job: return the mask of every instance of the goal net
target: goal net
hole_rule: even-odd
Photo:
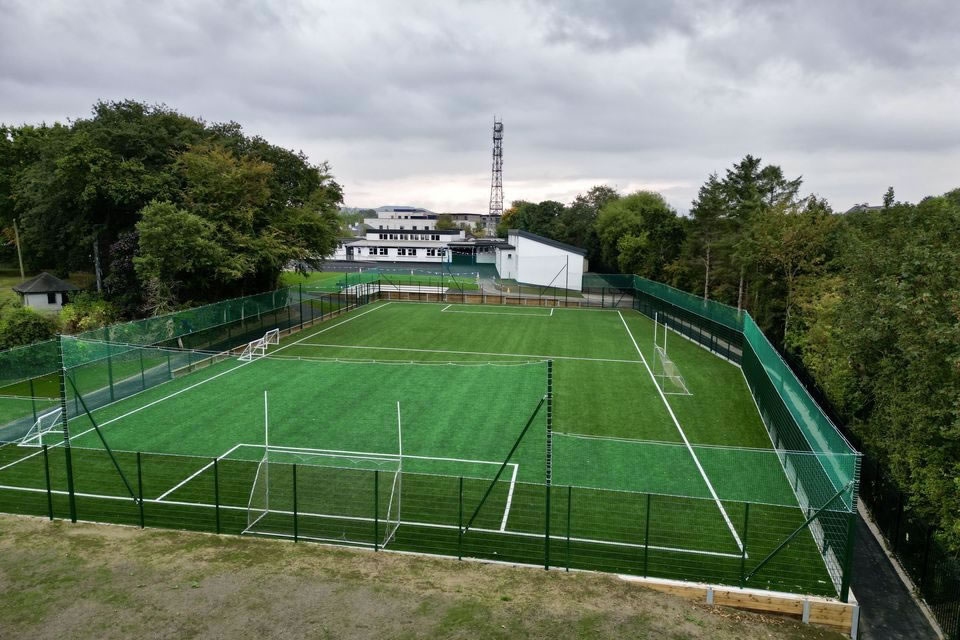
[[[669,329],[666,316],[656,313],[654,320],[654,350],[652,370],[656,381],[660,389],[664,394],[673,395],[692,395],[678,367],[669,356],[667,348]]]
[[[345,455],[322,450],[270,447],[257,466],[247,505],[247,521],[244,533],[319,541],[385,547],[394,539],[401,520],[402,506],[402,462],[400,456]]]
[[[64,432],[61,417],[61,409],[57,408],[39,416],[35,422],[19,442],[21,446],[41,447],[45,444],[53,444],[62,441]]]
[[[247,344],[239,358],[240,361],[248,362],[265,356],[269,345],[279,345],[279,329],[272,329],[261,338],[254,340]]]

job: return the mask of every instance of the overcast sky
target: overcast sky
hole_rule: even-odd
[[[876,204],[888,185],[894,185],[898,198],[911,201],[960,186],[960,7],[959,1],[818,0],[713,2],[526,0],[495,2],[347,1],[106,2],[90,1],[0,0],[0,121],[13,124],[85,117],[96,100],[133,99],[167,105],[210,122],[234,120],[276,144],[304,151],[313,162],[329,161],[350,206],[414,204],[440,211],[485,211],[489,197],[492,116],[504,119],[504,189],[506,201],[554,199],[566,202],[595,184],[658,191],[683,212],[710,171],[721,172],[749,152],[805,178],[804,190],[826,197],[837,210],[865,200]]]

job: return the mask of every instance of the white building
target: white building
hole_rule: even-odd
[[[333,259],[400,262],[446,262],[450,261],[449,242],[466,239],[464,229],[436,230],[437,214],[421,208],[390,206],[376,209],[377,217],[363,219],[367,228],[364,239],[342,240]]]
[[[582,275],[586,269],[585,250],[521,230],[511,229],[508,233],[507,246],[496,250],[496,267],[500,278],[518,281],[518,283],[582,291]]]
[[[23,306],[40,311],[49,311],[56,312],[61,310],[62,306],[68,302],[68,294],[78,290],[78,287],[59,279],[48,273],[44,272],[11,288],[20,295]]]

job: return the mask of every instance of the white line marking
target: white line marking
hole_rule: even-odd
[[[332,456],[354,456],[373,459],[390,460],[396,459],[399,455],[394,453],[364,452],[356,451],[321,449],[272,445],[270,449],[286,452],[302,451],[319,454],[328,454]],[[501,465],[503,461],[493,461],[444,457],[404,454],[403,459],[415,459],[476,464]],[[236,446],[240,447],[263,448],[263,444],[249,444],[243,443]],[[518,463],[507,463],[513,465]]]
[[[552,317],[552,311],[546,314],[534,313],[501,312],[497,311],[471,311],[455,309],[448,311],[452,304],[440,310],[441,313],[457,313],[462,314],[485,315],[517,316],[538,317]],[[519,306],[485,305],[468,305],[476,307],[507,308],[515,309]],[[545,307],[535,307],[539,309],[547,310]]]
[[[99,424],[101,428],[105,426],[118,421],[145,409],[167,400],[241,368],[254,363],[252,362],[246,362],[187,387],[132,410],[122,415]],[[300,343],[314,336],[339,326],[367,314],[383,308],[391,304],[390,302],[346,319],[334,325],[325,328],[301,339],[278,348],[269,354],[273,354],[277,352]],[[95,429],[91,428],[87,430],[71,436],[71,440],[89,433]],[[57,443],[54,447],[61,444]]]
[[[620,318],[627,333],[636,350],[640,356],[674,424],[681,436],[701,475],[707,486],[740,550],[743,551],[743,544],[736,531],[716,492],[692,447],[687,437],[673,411],[666,397],[658,385],[655,377],[633,336],[622,314],[618,311]]]
[[[212,467],[215,461],[211,461],[173,487],[155,499],[159,502],[169,495],[209,468]],[[220,460],[226,457],[241,445],[238,444],[233,447],[223,454],[217,457],[216,460]]]
[[[35,456],[42,454],[42,449],[34,453],[28,455],[23,458],[19,459],[7,464],[0,468],[0,472],[19,463],[29,459]],[[52,446],[57,446],[56,444]]]
[[[649,548],[661,551],[737,559],[742,558],[740,553],[732,553],[649,545]],[[572,542],[641,549],[645,548],[645,544],[586,538],[570,537]],[[365,517],[315,513],[298,511],[298,516],[366,522],[373,522],[373,518]],[[494,529],[474,528],[474,531],[512,536],[542,539],[543,534],[514,531],[499,531]],[[401,520],[400,525],[427,528],[458,530],[458,526],[443,524]],[[77,492],[75,496],[97,499],[129,501],[130,497],[102,495]],[[178,501],[165,501],[161,504],[215,509],[216,505],[205,503],[198,503]],[[0,490],[10,490],[37,493],[46,493],[46,489],[0,485]],[[226,510],[247,511],[247,507],[221,504],[218,508]],[[292,511],[271,510],[270,513],[293,516]],[[51,490],[51,494],[68,495],[66,490]],[[566,540],[565,535],[550,535],[551,539]],[[157,503],[155,499],[145,499],[143,503]],[[122,526],[115,523],[101,523],[116,526]],[[346,539],[339,542],[351,542]]]
[[[518,470],[518,464],[512,463],[514,468],[513,469],[512,477],[510,482],[508,495],[507,497],[506,504],[500,528],[501,532],[506,530],[507,521],[509,516]]]
[[[635,360],[579,357],[550,355],[520,354],[464,351],[406,348],[371,346],[310,343],[303,343],[303,346],[334,348],[376,350],[410,352],[474,355],[552,359],[619,363],[642,364],[643,360]]]

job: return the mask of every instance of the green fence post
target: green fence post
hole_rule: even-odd
[[[51,482],[49,469],[48,448],[47,444],[42,446],[43,454],[46,488],[47,497],[48,515],[51,521],[54,519]]]
[[[293,501],[292,509],[293,513],[293,534],[295,543],[299,541],[298,528],[298,512],[297,489],[297,465],[295,462],[292,466],[292,479]]]
[[[214,489],[215,524],[215,532],[220,535],[221,532],[220,506],[219,485],[218,458],[213,458]]]
[[[173,379],[172,368],[171,359],[171,355],[170,351],[167,351],[168,376],[168,379],[171,380]]]
[[[62,336],[58,333],[56,337],[57,347],[58,371],[61,412],[60,419],[63,425],[65,464],[65,468],[69,501],[69,509],[71,522],[75,523],[77,519],[76,499],[72,463],[72,453],[70,441],[66,402],[66,371],[64,366],[62,346]]]
[[[651,494],[647,493],[646,505],[645,524],[644,551],[643,575],[646,579],[648,575],[649,557],[649,540],[650,522],[651,500]]]
[[[546,511],[545,534],[544,568],[544,569],[549,571],[550,553],[550,522],[551,518],[550,507],[550,492],[551,486],[548,484],[545,485],[545,507]]]
[[[112,360],[112,356],[108,345],[107,365],[108,375],[108,381],[109,391],[111,402],[115,400],[114,387],[113,377]]]
[[[35,424],[38,420],[36,405],[36,395],[35,391],[33,378],[29,378],[29,387],[31,399],[33,418]]]
[[[743,588],[745,581],[745,561],[747,553],[748,527],[750,503],[745,503],[744,516],[744,524],[742,544],[740,570],[740,587]]]
[[[144,493],[143,488],[142,471],[141,456],[141,452],[137,451],[136,456],[138,491],[139,519],[139,525],[142,530],[145,526],[144,501],[143,497]]]
[[[298,302],[300,322],[300,330],[302,331],[304,327],[303,312],[303,305],[302,286],[301,282],[298,286]]]
[[[140,363],[141,372],[141,376],[142,390],[145,390],[146,386],[145,385],[145,371],[143,357],[143,350],[139,349],[138,351]]]
[[[844,566],[840,592],[840,600],[847,603],[849,599],[849,589],[851,580],[853,552],[855,540],[856,521],[857,515],[856,510],[848,514],[848,526],[846,550],[844,561]]]
[[[459,482],[458,515],[458,560],[462,560],[463,523],[463,477],[460,475]]]
[[[572,486],[568,485],[567,500],[567,512],[566,535],[566,571],[569,572],[570,566],[570,560],[571,550],[570,546],[571,536],[571,519],[572,497]]]
[[[379,470],[374,470],[374,548],[375,552],[379,550],[378,539],[379,541]]]

